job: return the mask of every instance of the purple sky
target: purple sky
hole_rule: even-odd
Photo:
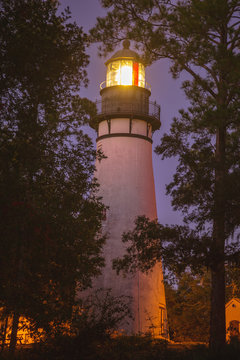
[[[169,128],[173,117],[178,115],[178,110],[187,106],[187,100],[181,88],[181,79],[173,80],[169,71],[169,62],[166,60],[162,60],[155,63],[146,69],[146,80],[151,86],[152,90],[151,101],[156,101],[161,107],[161,121],[162,125],[160,130],[156,132],[153,137],[153,148],[161,142],[161,137]],[[172,224],[181,222],[181,215],[171,209],[171,198],[165,194],[165,185],[170,182],[176,166],[176,160],[170,159],[163,160],[153,152],[153,160],[158,217],[160,222],[164,224]],[[98,0],[60,0],[63,7],[69,6],[72,13],[72,17],[86,32],[95,25],[97,16],[104,16],[105,10],[101,8],[100,4]],[[88,98],[93,101],[100,99],[99,88],[100,83],[105,80],[106,69],[104,63],[108,59],[99,58],[97,54],[97,45],[92,45],[88,50],[90,57],[90,63],[88,70],[89,85],[87,89],[82,89],[80,95]],[[95,133],[91,128],[86,131],[94,139],[96,138]],[[110,54],[107,58],[112,57]]]

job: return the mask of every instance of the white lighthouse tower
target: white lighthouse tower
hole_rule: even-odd
[[[156,265],[152,272],[146,275],[140,272],[126,277],[119,275],[112,269],[112,259],[123,256],[125,252],[125,247],[121,240],[122,233],[133,229],[136,216],[145,215],[151,219],[157,219],[154,181],[152,163],[152,132],[160,128],[160,107],[149,101],[151,90],[145,79],[145,68],[137,53],[129,49],[130,42],[126,39],[123,43],[123,49],[117,52],[106,62],[107,70],[106,81],[102,82],[100,92],[102,99],[99,103],[100,107],[97,117],[92,121],[91,126],[97,130],[97,148],[102,150],[106,158],[96,163],[96,176],[100,184],[100,191],[104,204],[109,207],[104,225],[104,229],[108,236],[104,250],[106,265],[101,276],[97,280],[97,288],[111,288],[114,296],[126,295],[132,298],[132,312],[134,320],[122,326],[128,334],[135,333],[143,333],[151,331],[154,336],[168,337],[167,331],[166,306],[162,270],[161,264]]]

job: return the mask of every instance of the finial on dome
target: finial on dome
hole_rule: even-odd
[[[123,48],[125,49],[129,49],[130,45],[130,41],[127,39],[125,39],[122,44],[123,44]]]

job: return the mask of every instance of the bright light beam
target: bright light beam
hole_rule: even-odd
[[[126,65],[125,65],[121,67],[121,71],[120,82],[121,85],[132,85],[132,66]]]

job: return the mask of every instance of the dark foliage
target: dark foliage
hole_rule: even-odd
[[[14,315],[13,334],[11,344],[14,349],[19,316],[23,316],[31,321],[31,326],[46,328],[53,326],[54,322],[70,318],[76,292],[91,285],[91,278],[99,273],[104,262],[100,251],[105,239],[100,235],[102,215],[104,207],[97,195],[98,186],[93,177],[96,152],[89,137],[82,132],[81,127],[95,111],[95,105],[86,99],[81,99],[78,94],[81,86],[87,84],[86,71],[88,60],[86,53],[87,39],[81,28],[70,22],[70,13],[68,9],[61,14],[58,13],[58,2],[49,0],[1,0],[0,5],[0,145],[0,218],[1,240],[0,265],[0,306],[6,315]]]

